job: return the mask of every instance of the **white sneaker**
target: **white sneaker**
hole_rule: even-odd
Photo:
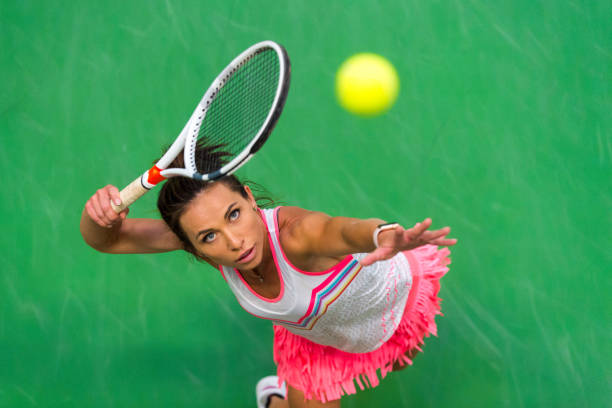
[[[286,385],[284,381],[279,388],[278,383],[278,376],[268,376],[263,378],[257,383],[256,388],[256,400],[258,408],[267,408],[269,404],[269,400],[272,395],[277,395],[284,399],[286,398]]]

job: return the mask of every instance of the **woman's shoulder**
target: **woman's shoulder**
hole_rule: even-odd
[[[313,236],[317,236],[317,231],[321,230],[323,225],[331,217],[321,212],[313,211],[298,207],[290,206],[280,207],[277,213],[278,223],[279,235],[283,244],[292,246],[299,251],[300,247],[304,246],[309,246],[309,239]]]
[[[313,212],[300,207],[292,206],[282,206],[278,207],[277,216],[279,234],[281,231],[286,233],[290,232],[301,224],[301,222],[306,218]]]
[[[279,230],[278,233],[280,244],[286,256],[291,260],[292,264],[303,270],[310,271],[321,271],[326,270],[337,263],[341,258],[320,255],[314,256],[314,249],[320,242],[326,226],[331,217],[324,213],[305,209],[298,207],[280,207],[277,213]]]

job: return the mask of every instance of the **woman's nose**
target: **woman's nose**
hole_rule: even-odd
[[[243,240],[239,235],[233,234],[231,232],[227,234],[228,240],[228,247],[233,250],[241,249],[242,247]]]

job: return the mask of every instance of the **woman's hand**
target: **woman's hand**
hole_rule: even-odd
[[[114,186],[108,185],[98,190],[86,203],[85,208],[88,216],[97,224],[102,227],[111,228],[118,223],[122,222],[127,216],[129,210],[128,208],[117,214],[112,208],[110,204],[112,199],[116,206],[121,204],[121,201],[118,189]]]
[[[184,248],[182,242],[170,229],[162,219],[132,218],[126,219],[128,208],[117,214],[110,206],[111,199],[117,205],[121,204],[120,194],[116,187],[107,185],[96,192],[86,203],[80,220],[80,231],[86,243],[99,252],[119,254],[133,254],[156,253],[172,251]]]
[[[379,247],[370,253],[359,262],[365,266],[370,265],[378,261],[389,259],[396,255],[399,252],[413,249],[425,245],[451,246],[456,244],[457,240],[445,238],[450,232],[450,227],[445,227],[439,230],[427,231],[432,222],[429,217],[422,222],[409,229],[405,229],[400,226],[394,229],[380,232],[378,236]]]

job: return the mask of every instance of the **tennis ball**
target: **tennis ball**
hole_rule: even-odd
[[[335,90],[340,105],[351,113],[364,116],[374,116],[382,113],[391,107],[397,98],[399,83],[397,72],[391,63],[382,56],[371,53],[361,53],[352,56],[342,63],[336,74]]]

